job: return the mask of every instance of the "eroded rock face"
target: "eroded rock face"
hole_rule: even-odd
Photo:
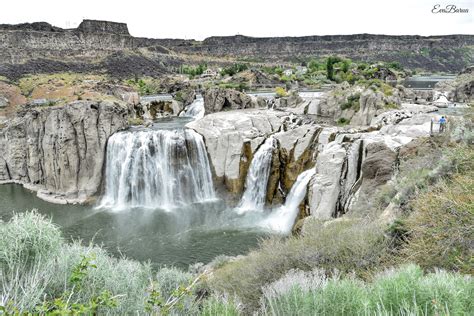
[[[453,80],[441,81],[436,84],[435,89],[435,93],[438,92],[438,94],[446,97],[449,101],[454,102],[471,102],[474,98],[474,74],[471,67],[466,70]]]
[[[285,113],[274,111],[265,111],[251,110],[249,111],[243,111],[221,112],[207,115],[202,119],[189,123],[187,127],[191,128],[203,136],[206,144],[207,150],[217,183],[222,182],[231,193],[241,193],[243,188],[248,167],[255,151],[269,135],[273,134],[280,130],[283,124]]]
[[[250,96],[246,94],[236,90],[231,89],[211,88],[206,90],[203,94],[204,102],[206,113],[211,113],[229,110],[246,109],[253,108],[257,107],[257,102]]]
[[[107,140],[109,136],[118,130],[127,126],[127,106],[115,103],[78,101],[60,108],[36,109],[31,109],[19,114],[0,131],[0,181],[21,183],[37,190],[40,197],[58,202],[62,201],[73,202],[83,202],[97,192],[100,184]]]
[[[187,127],[192,128],[204,137],[214,175],[216,179],[215,183],[222,183],[228,191],[237,196],[242,193],[248,169],[255,153],[259,146],[272,134],[278,144],[273,153],[267,192],[267,203],[281,202],[284,196],[288,192],[300,173],[314,164],[313,155],[317,145],[316,139],[321,129],[317,124],[304,124],[287,113],[279,111],[263,110],[238,110],[240,111],[223,112],[207,115],[202,119],[189,123]]]

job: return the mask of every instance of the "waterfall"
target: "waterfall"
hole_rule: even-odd
[[[247,211],[261,210],[264,209],[267,192],[267,187],[270,171],[272,161],[273,151],[277,145],[275,139],[271,136],[260,146],[252,160],[246,179],[245,186],[245,190],[240,203],[236,209],[237,213],[243,213]]]
[[[300,174],[291,189],[286,199],[285,204],[281,206],[260,224],[260,226],[282,233],[286,234],[290,232],[294,224],[299,211],[299,206],[306,195],[307,190],[307,186],[310,180],[315,173],[315,167]]]
[[[196,202],[214,199],[215,195],[209,163],[202,136],[191,130],[181,128],[172,130],[156,130],[148,129],[144,130],[119,132],[111,136],[108,141],[106,161],[105,184],[105,194],[101,200],[100,207],[119,209],[138,207],[168,209]]]
[[[202,95],[198,95],[191,105],[189,105],[185,111],[180,114],[180,116],[188,117],[192,117],[196,119],[199,119],[203,117],[205,113],[204,102]]]

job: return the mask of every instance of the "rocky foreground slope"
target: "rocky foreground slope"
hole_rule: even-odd
[[[472,62],[472,48],[474,44],[474,35],[454,35],[425,37],[417,36],[393,36],[364,34],[354,35],[261,38],[256,38],[241,36],[219,37],[211,37],[201,41],[174,39],[153,39],[134,37],[130,35],[126,24],[103,21],[84,20],[77,29],[61,29],[44,22],[14,25],[0,25],[0,75],[15,79],[31,73],[80,72],[107,73],[116,77],[132,77],[136,75],[155,76],[174,71],[182,64],[195,62],[194,56],[198,55],[216,63],[222,63],[220,58],[224,57],[228,59],[244,58],[261,62],[282,62],[334,55],[344,56],[355,60],[400,62],[403,66],[431,71],[458,72]]]

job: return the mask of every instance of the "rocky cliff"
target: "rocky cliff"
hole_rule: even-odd
[[[355,60],[374,61],[397,61],[410,68],[420,68],[433,71],[440,71],[457,72],[472,63],[472,46],[474,42],[474,36],[468,35],[428,36],[397,36],[362,34],[351,35],[257,38],[244,36],[214,37],[208,38],[196,45],[190,45],[174,47],[177,51],[198,53],[206,55],[219,56],[230,56],[239,57],[244,56],[269,61],[304,59],[308,57],[318,57],[330,55],[339,55],[351,58]]]
[[[432,106],[403,104],[397,109],[386,111],[373,118],[371,126],[352,127],[328,126],[317,124],[303,116],[291,114],[291,109],[272,110],[250,109],[214,113],[186,125],[203,136],[209,156],[216,184],[222,184],[237,200],[241,196],[249,168],[256,153],[268,137],[272,136],[277,141],[272,155],[267,188],[267,201],[269,205],[282,203],[297,178],[303,171],[314,168],[315,173],[308,186],[308,194],[300,209],[301,217],[309,215],[324,220],[355,212],[361,214],[374,207],[374,193],[395,176],[397,171],[400,150],[409,144],[413,139],[430,136],[430,120],[436,116],[436,108]]]
[[[202,41],[175,39],[151,39],[134,37],[129,34],[126,24],[103,21],[84,20],[77,29],[62,29],[43,22],[14,25],[0,25],[0,74],[12,78],[17,78],[30,73],[45,73],[71,71],[80,72],[106,72],[113,76],[122,77],[130,77],[134,75],[147,75],[156,76],[174,70],[181,64],[194,62],[186,56],[197,54],[206,57],[246,58],[251,60],[279,62],[300,60],[336,54],[357,60],[376,61],[398,61],[404,66],[434,71],[457,72],[472,63],[472,48],[474,44],[474,35],[456,35],[424,37],[420,36],[393,36],[362,34],[356,35],[292,37],[256,38],[241,36],[219,37],[211,37]]]
[[[0,75],[15,79],[26,74],[64,72],[68,71],[77,72],[107,73],[116,77],[131,77],[135,74],[156,76],[165,73],[171,68],[182,63],[176,56],[170,55],[170,51],[161,44],[168,44],[169,40],[159,40],[131,37],[126,24],[102,21],[84,20],[77,29],[63,29],[52,26],[47,23],[38,23],[14,25],[0,25]]]
[[[107,140],[111,134],[127,126],[127,107],[115,103],[78,101],[63,107],[30,109],[21,112],[4,127],[0,131],[0,183],[19,183],[38,191],[38,195],[44,199],[56,202],[82,202],[97,192],[101,183],[103,165]]]

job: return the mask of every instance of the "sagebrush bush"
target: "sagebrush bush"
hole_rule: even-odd
[[[474,289],[473,277],[441,271],[424,275],[420,266],[408,265],[395,269],[389,269],[378,275],[370,282],[364,282],[353,277],[341,278],[337,276],[327,279],[321,271],[314,273],[292,272],[277,282],[269,285],[265,288],[260,311],[265,315],[471,315],[474,310],[474,306],[470,299]]]
[[[112,257],[102,248],[94,245],[84,246],[79,242],[68,244],[62,238],[58,227],[49,220],[33,211],[15,215],[8,223],[0,223],[0,306],[4,307],[8,313],[17,314],[44,312],[44,308],[57,308],[56,312],[71,312],[73,308],[85,308],[94,307],[88,312],[104,314],[129,314],[144,313],[150,282],[160,284],[160,289],[169,296],[179,287],[188,285],[192,275],[175,269],[168,268],[158,272],[154,279],[150,264]],[[104,306],[99,305],[104,300],[114,303]]]
[[[32,212],[15,214],[9,222],[10,223],[0,225],[0,267],[4,270],[18,269],[22,265],[26,269],[35,263],[36,260],[47,258],[58,253],[62,240],[59,228],[34,209]]]

